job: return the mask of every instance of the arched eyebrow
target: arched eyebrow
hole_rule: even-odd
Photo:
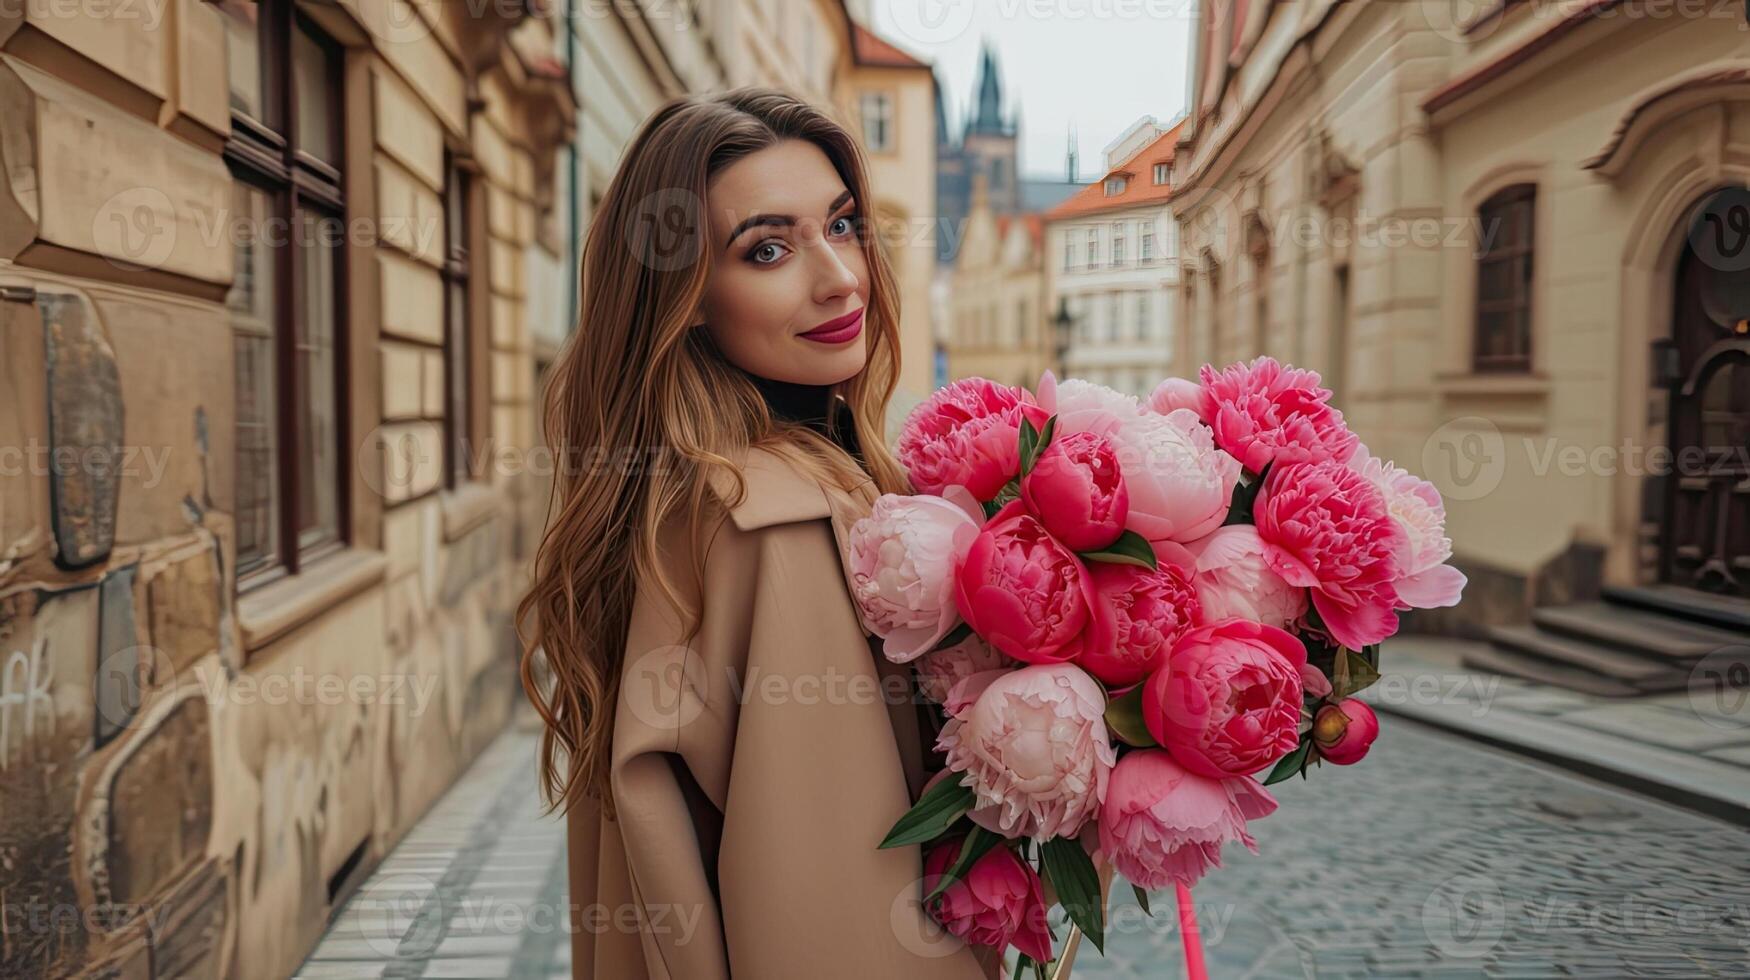
[[[792,215],[766,214],[755,214],[738,223],[727,238],[726,249],[732,247],[737,238],[745,231],[752,227],[761,226],[771,226],[786,227],[793,226],[798,219]],[[826,215],[829,216],[835,212],[845,203],[853,197],[852,190],[846,189],[836,197],[826,210]]]

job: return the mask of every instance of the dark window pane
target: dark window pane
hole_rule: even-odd
[[[302,210],[297,234],[299,308],[294,337],[298,390],[298,525],[301,548],[337,538],[339,521],[339,418],[337,389],[336,266],[342,228],[341,220]]]
[[[278,294],[275,272],[275,254],[259,239],[273,214],[272,199],[268,193],[237,180],[234,185],[234,219],[229,227],[235,243],[235,276],[226,303],[234,332],[236,427],[236,523],[238,574],[242,574],[274,560],[278,550],[278,483],[273,330]]]
[[[271,125],[274,121],[267,113],[259,17],[262,7],[252,0],[219,0],[217,5],[226,29],[229,72],[229,103],[231,109]]]
[[[1478,218],[1488,245],[1477,263],[1473,352],[1474,366],[1480,370],[1527,370],[1530,366],[1532,287],[1535,235],[1535,189],[1527,184],[1505,189],[1479,207]]]
[[[330,86],[332,58],[326,49],[301,29],[293,31],[292,46],[292,71],[295,90],[297,123],[295,135],[297,148],[331,165],[338,166],[338,150],[334,136],[335,121],[331,106]]]

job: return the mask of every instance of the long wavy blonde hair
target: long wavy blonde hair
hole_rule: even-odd
[[[579,323],[551,369],[543,405],[544,434],[557,457],[545,532],[535,558],[532,585],[517,607],[522,685],[546,723],[540,745],[541,785],[549,810],[594,797],[609,817],[615,813],[608,777],[614,716],[633,600],[639,588],[657,588],[677,608],[686,608],[658,559],[658,529],[674,517],[700,529],[712,504],[711,480],[718,470],[732,475],[736,504],[747,488],[733,461],[750,446],[780,443],[801,451],[796,458],[818,479],[846,487],[870,478],[881,492],[909,492],[906,476],[885,445],[884,421],[899,369],[897,286],[872,221],[866,161],[846,129],[806,101],[772,89],[749,87],[670,101],[647,120],[628,148],[586,234],[581,263]],[[786,139],[805,139],[823,150],[857,201],[859,233],[870,280],[866,310],[867,364],[859,374],[833,388],[848,404],[864,462],[860,473],[850,455],[807,427],[775,418],[744,372],[729,364],[695,323],[713,261],[706,207],[707,181],[738,159]],[[697,609],[686,609],[689,643],[700,626]],[[701,581],[703,558],[694,551],[694,582]]]

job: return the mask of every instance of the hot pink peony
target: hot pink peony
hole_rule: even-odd
[[[936,740],[950,771],[966,773],[978,800],[969,817],[989,830],[1011,837],[1029,836],[1039,843],[1059,835],[1073,836],[1098,813],[1116,757],[1103,717],[1107,702],[1100,685],[1081,669],[1067,663],[982,672],[957,683],[945,705],[951,715]]]
[[[1308,604],[1307,589],[1291,586],[1272,570],[1265,555],[1265,546],[1252,525],[1232,525],[1221,528],[1187,546],[1195,556],[1195,575],[1193,581],[1205,618],[1210,621],[1235,617],[1284,628],[1304,615]]]
[[[1392,635],[1397,629],[1395,582],[1409,546],[1402,528],[1388,513],[1385,498],[1378,488],[1354,469],[1335,462],[1276,466],[1268,475],[1253,509],[1256,527],[1272,569],[1291,585],[1310,588],[1312,602],[1333,640],[1356,651]]]
[[[1112,445],[1105,439],[1086,431],[1055,436],[1020,482],[1021,495],[1027,507],[1056,539],[1074,551],[1095,551],[1112,544],[1122,533],[1129,510],[1129,497]]]
[[[1186,570],[1164,561],[1155,570],[1134,565],[1096,562],[1089,567],[1094,591],[1092,617],[1074,662],[1112,688],[1125,687],[1140,681],[1162,665],[1178,639],[1199,621],[1199,604]]]
[[[926,653],[914,662],[919,689],[924,696],[939,704],[945,704],[948,700],[949,692],[960,680],[978,673],[1004,667],[1015,667],[1019,664],[995,650],[975,634],[953,646]]]
[[[1166,541],[1188,542],[1207,535],[1221,525],[1228,512],[1241,469],[1238,460],[1216,447],[1210,430],[1189,410],[1176,410],[1165,415],[1144,412],[1113,429],[1111,436],[1130,497],[1127,527],[1153,542]]]
[[[1446,536],[1444,504],[1438,490],[1430,483],[1389,462],[1382,461],[1360,446],[1349,464],[1384,494],[1387,510],[1405,533],[1408,541],[1407,555],[1393,584],[1401,609],[1450,607],[1459,601],[1466,579],[1463,573],[1444,563],[1451,557],[1451,540]]]
[[[1202,419],[1203,408],[1202,401],[1202,386],[1189,380],[1180,378],[1168,378],[1159,383],[1147,400],[1146,405],[1149,410],[1163,415],[1179,409],[1190,410]]]
[[[1379,727],[1377,716],[1367,703],[1350,697],[1336,704],[1327,705],[1320,709],[1314,719],[1312,733],[1318,755],[1334,764],[1345,765],[1357,762],[1366,755],[1378,733]]]
[[[1348,461],[1359,440],[1347,427],[1340,412],[1327,404],[1332,392],[1319,386],[1319,377],[1315,372],[1283,366],[1265,355],[1247,363],[1234,364],[1218,372],[1210,365],[1201,367],[1201,415],[1213,427],[1216,443],[1240,460],[1250,473],[1262,473],[1266,465],[1307,462]]]
[[[985,526],[973,542],[956,577],[955,601],[961,616],[976,632],[1005,654],[1028,663],[1062,662],[1074,653],[1067,648],[1081,632],[1088,619],[1092,585],[1079,557],[1050,535],[1038,519],[1026,511],[1024,501],[1014,500],[1002,508]]]
[[[1163,668],[1150,675],[1143,692],[1143,719],[1151,735],[1190,771],[1215,778],[1252,774],[1269,765],[1298,745],[1303,692],[1300,670],[1306,663],[1306,651],[1300,640],[1282,629],[1231,618],[1194,629],[1178,642]]]
[[[1001,385],[981,377],[955,381],[937,390],[909,414],[895,446],[898,459],[905,467],[915,491],[940,495],[948,486],[963,485],[980,501],[992,499],[1019,471],[1018,436],[1023,413],[1040,429],[1048,418],[1025,389]]]
[[[948,497],[884,495],[874,503],[870,515],[856,522],[848,536],[846,563],[853,595],[869,631],[883,638],[886,658],[897,663],[909,662],[938,643],[958,622],[953,596],[956,566],[970,548],[982,524],[982,509],[962,487],[948,487]]]
[[[1278,802],[1251,777],[1210,778],[1187,770],[1168,752],[1156,749],[1130,752],[1116,765],[1098,823],[1101,851],[1123,877],[1145,890],[1157,890],[1179,882],[1190,887],[1211,867],[1219,867],[1222,844],[1236,840],[1257,854],[1256,842],[1246,829],[1246,821],[1262,818],[1275,810]]]
[[[1036,873],[1008,847],[998,844],[976,860],[959,879],[948,885],[929,905],[929,913],[952,934],[970,943],[1005,951],[1011,944],[1036,961],[1047,962],[1052,958],[1052,946],[1041,882]],[[957,838],[934,846],[925,857],[923,886],[925,895],[934,890],[943,874],[953,865],[964,839]]]

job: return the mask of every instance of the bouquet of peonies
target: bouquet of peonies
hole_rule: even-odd
[[[1399,611],[1456,604],[1465,578],[1450,566],[1443,503],[1432,485],[1366,452],[1314,374],[1263,357],[1221,370],[1203,366],[1199,383],[1168,378],[1144,402],[1096,384],[1044,375],[1036,393],[975,378],[948,384],[910,413],[896,449],[918,495],[884,495],[847,538],[846,565],[859,612],[891,661],[914,664],[919,690],[944,712],[936,745],[947,764],[880,846],[924,845],[926,908],[947,930],[971,943],[1020,952],[1015,974],[1030,966],[1040,976],[1084,934],[1103,952],[1105,887],[1114,869],[1130,881],[1145,911],[1148,891],[1175,887],[1192,975],[1202,972],[1187,888],[1219,861],[1222,844],[1234,840],[1257,852],[1246,826],[1278,805],[1266,788],[1321,761],[1347,765],[1363,758],[1378,729],[1374,713],[1353,695],[1378,679],[1378,644],[1396,631]],[[1061,950],[1047,923],[1048,892],[1073,926]]]

